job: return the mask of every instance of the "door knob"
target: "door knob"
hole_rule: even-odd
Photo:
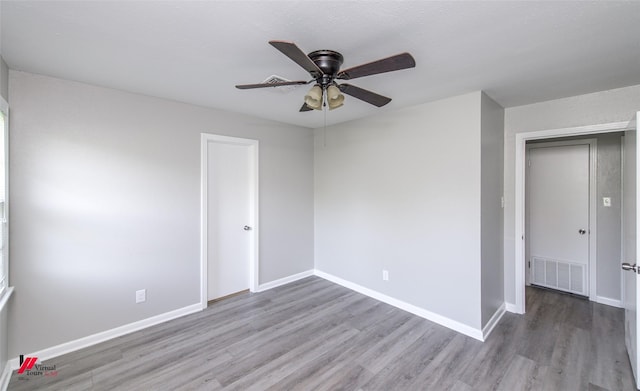
[[[578,232],[580,235],[584,235],[586,232],[587,231],[583,229],[579,229]]]
[[[628,263],[622,263],[622,269],[626,271],[632,270],[632,271],[636,272],[638,271],[636,263],[632,265]]]
[[[252,227],[246,225],[242,228],[246,231],[248,231],[252,229]]]

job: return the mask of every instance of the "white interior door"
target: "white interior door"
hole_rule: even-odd
[[[528,150],[528,200],[527,198],[529,232],[527,236],[530,267],[530,282],[537,285],[588,296],[589,292],[588,274],[589,268],[589,208],[590,148],[589,144],[569,145],[540,144],[531,146]]]
[[[640,232],[638,228],[638,198],[637,185],[640,172],[638,168],[637,115],[633,125],[635,129],[625,132],[623,153],[624,157],[623,168],[623,267],[627,272],[623,273],[623,287],[624,291],[623,300],[625,311],[625,342],[636,382],[636,388],[640,389],[639,368],[640,361],[639,357],[640,349],[638,344],[639,326],[637,306],[639,299],[638,281],[640,277],[638,273],[637,245]]]
[[[208,140],[206,148],[207,226],[207,300],[211,300],[249,289],[251,285],[252,261],[255,236],[255,225],[254,201],[255,197],[254,146],[223,139],[223,141]]]

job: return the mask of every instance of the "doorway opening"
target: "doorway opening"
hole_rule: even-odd
[[[528,263],[525,238],[527,233],[526,206],[525,200],[526,192],[527,143],[536,140],[550,141],[554,139],[565,139],[570,137],[583,136],[596,137],[601,134],[626,131],[630,125],[627,121],[607,124],[575,127],[571,128],[556,129],[516,134],[515,183],[515,256],[515,304],[512,308],[514,312],[523,314],[526,310],[525,305],[525,289],[527,285],[526,271]],[[620,306],[620,303],[608,302],[602,302],[606,304]],[[598,289],[596,285],[594,292]]]

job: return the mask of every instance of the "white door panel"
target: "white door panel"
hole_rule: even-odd
[[[207,210],[208,214],[207,231],[207,299],[212,300],[248,289],[250,285],[250,269],[253,228],[251,208],[252,200],[251,146],[225,143],[209,142],[207,148]],[[251,229],[245,229],[245,225]]]
[[[590,148],[589,144],[548,146],[541,144],[528,149],[528,217],[529,221],[528,246],[531,269],[530,281],[535,284],[589,296],[588,272],[589,268],[589,208]]]

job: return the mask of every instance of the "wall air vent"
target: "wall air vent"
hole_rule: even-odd
[[[576,262],[570,262],[558,260],[542,258],[543,257],[531,256],[532,272],[532,284],[556,289],[584,296],[588,296],[587,285],[587,266]]]

